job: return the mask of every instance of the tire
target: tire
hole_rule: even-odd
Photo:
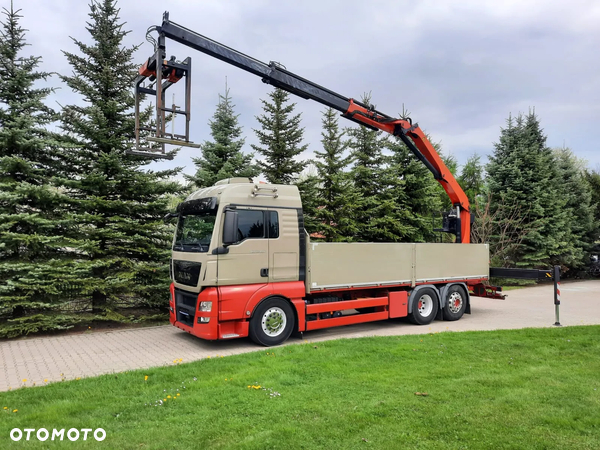
[[[288,339],[294,329],[295,319],[294,313],[292,307],[289,302],[282,298],[278,297],[274,297],[261,302],[255,311],[250,321],[249,330],[249,337],[256,343],[267,347],[280,345]]]
[[[442,310],[443,319],[446,321],[455,321],[460,319],[464,315],[467,305],[468,298],[463,287],[459,285],[452,285],[447,291],[444,301],[444,306]]]
[[[439,307],[439,303],[437,293],[433,288],[428,287],[417,291],[416,295],[411,295],[411,312],[408,317],[412,323],[420,325],[426,325],[431,323],[437,314]]]

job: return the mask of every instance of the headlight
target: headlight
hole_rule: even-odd
[[[210,312],[212,308],[212,301],[201,301],[199,307],[199,311],[204,312]]]
[[[209,323],[210,321],[210,317],[199,317],[198,323]]]

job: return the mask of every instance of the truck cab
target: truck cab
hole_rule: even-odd
[[[224,336],[237,337],[246,326],[231,322],[245,319],[251,310],[248,301],[258,292],[272,291],[274,286],[289,287],[291,282],[300,296],[304,291],[306,241],[300,197],[297,186],[254,183],[248,178],[234,178],[220,181],[213,186],[196,191],[179,205],[177,226],[172,246],[171,275],[172,281],[171,322],[191,333],[207,339],[217,339]],[[198,297],[206,298],[199,308],[196,307]]]

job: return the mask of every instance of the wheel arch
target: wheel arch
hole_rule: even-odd
[[[294,314],[298,317],[298,311],[292,300],[303,298],[305,291],[305,286],[303,282],[282,282],[278,283],[269,283],[254,291],[251,296],[246,300],[243,312],[243,318],[247,320],[251,319],[253,317],[257,307],[266,300],[272,298],[281,298],[291,303],[294,310]]]
[[[294,330],[298,330],[298,323],[299,317],[298,319],[299,314],[296,306],[291,299],[279,293],[271,294],[266,296],[256,303],[253,308],[250,315],[246,318],[249,320],[253,318],[255,314],[255,312],[259,307],[263,303],[271,299],[281,299],[289,303],[294,315]]]

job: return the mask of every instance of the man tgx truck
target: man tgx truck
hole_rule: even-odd
[[[166,40],[170,39],[258,76],[266,83],[306,99],[311,99],[341,112],[343,117],[375,130],[385,131],[402,140],[440,183],[452,201],[452,210],[444,214],[442,231],[455,234],[455,244],[398,243],[329,243],[311,242],[304,229],[301,198],[295,186],[258,184],[246,179],[228,179],[196,192],[180,205],[171,265],[170,319],[172,324],[198,337],[213,340],[249,336],[259,344],[269,346],[283,343],[294,330],[301,332],[335,326],[404,317],[418,324],[427,324],[436,318],[455,321],[470,311],[469,294],[499,298],[500,294],[491,287],[483,285],[489,274],[487,245],[470,243],[471,216],[467,197],[419,126],[407,117],[395,118],[378,111],[372,106],[341,95],[292,73],[275,61],[267,64],[170,21],[166,12],[161,25],[148,28],[148,33],[158,32],[158,39],[146,35],[154,45],[154,53],[141,67],[135,83],[136,149],[133,154],[152,157],[166,157],[165,144],[196,146],[189,139],[191,84],[191,57],[178,62],[174,56],[166,60]],[[146,95],[156,96],[155,128],[141,125],[140,101]],[[183,78],[185,88],[184,107],[165,106],[165,91]],[[166,122],[179,114],[185,117],[185,134],[167,133]],[[141,148],[141,141],[149,141],[160,147]]]
[[[416,324],[428,324],[437,317],[446,320],[459,320],[465,312],[470,312],[469,289],[473,290],[488,278],[488,246],[484,244],[459,245],[452,243],[333,243],[312,242],[304,229],[302,205],[297,187],[292,185],[257,184],[244,178],[223,180],[211,187],[199,190],[180,203],[171,264],[171,279],[170,320],[172,324],[200,338],[212,340],[250,336],[255,342],[267,346],[277,345],[285,341],[293,331],[301,332],[329,327],[402,317],[407,317]]]

